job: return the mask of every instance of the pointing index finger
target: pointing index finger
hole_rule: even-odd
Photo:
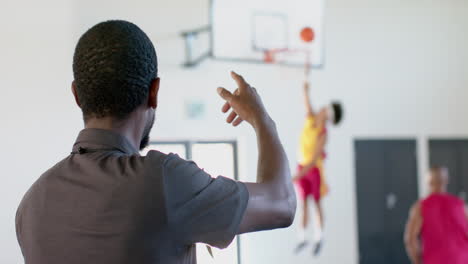
[[[238,86],[241,90],[246,88],[250,86],[249,85],[244,79],[241,75],[238,74],[233,71],[231,71],[231,75],[232,77],[236,82]]]

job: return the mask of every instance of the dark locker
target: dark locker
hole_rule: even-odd
[[[468,140],[458,139],[438,139],[429,141],[429,148],[430,166],[443,166],[448,168],[450,176],[450,180],[448,190],[451,193],[458,196],[468,202]]]
[[[405,251],[403,240],[404,229],[409,210],[418,197],[416,146],[415,140],[356,140],[355,145],[358,223],[360,264],[401,264],[410,263]]]

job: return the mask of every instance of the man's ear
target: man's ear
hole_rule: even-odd
[[[74,96],[76,104],[81,108],[81,104],[80,104],[76,89],[75,81],[73,81],[72,84],[71,89],[72,87],[72,92]]]
[[[150,87],[148,99],[148,106],[154,109],[157,107],[158,101],[158,95],[160,84],[160,78],[157,78],[153,80]]]

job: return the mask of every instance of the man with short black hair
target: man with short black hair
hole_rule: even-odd
[[[70,154],[42,175],[26,193],[17,211],[16,220],[16,233],[26,264],[75,264],[110,263],[115,264],[196,263],[195,243],[201,242],[220,248],[226,248],[237,234],[290,226],[294,218],[296,203],[293,187],[291,183],[287,159],[277,133],[275,124],[269,116],[256,91],[239,74],[231,73],[239,88],[233,93],[218,87],[218,93],[225,102],[222,112],[232,111],[226,121],[236,126],[244,120],[253,126],[257,136],[259,153],[257,183],[243,183],[220,176],[213,178],[192,162],[181,159],[177,155],[151,151],[145,156],[140,156],[138,152],[148,144],[150,131],[154,122],[160,85],[155,49],[146,34],[134,24],[124,21],[107,21],[92,27],[79,39],[73,61],[74,80],[72,90],[77,104],[82,110],[86,128],[80,132]]]

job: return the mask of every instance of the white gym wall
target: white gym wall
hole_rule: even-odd
[[[5,0],[0,9],[0,69],[1,151],[0,156],[3,182],[0,186],[0,244],[4,252],[0,257],[0,263],[22,263],[21,253],[17,244],[14,226],[15,211],[23,194],[41,173],[68,154],[82,123],[79,110],[75,105],[70,91],[73,49],[79,36],[89,27],[105,19],[127,19],[139,25],[154,41],[158,53],[162,86],[156,124],[152,133],[153,139],[239,139],[240,175],[242,180],[255,181],[256,147],[253,131],[246,125],[236,129],[224,124],[224,116],[218,111],[222,103],[215,92],[216,86],[234,87],[228,73],[232,68],[244,75],[258,90],[276,122],[293,169],[295,165],[297,144],[304,114],[301,98],[302,69],[206,61],[196,68],[188,70],[180,68],[184,55],[184,48],[178,32],[204,25],[208,22],[209,0],[161,0],[117,1],[65,0],[19,1]],[[466,73],[468,57],[468,37],[465,33],[468,23],[468,3],[457,0],[408,1],[370,0],[328,0],[325,19],[326,41],[325,69],[312,74],[313,105],[322,105],[332,99],[340,99],[346,107],[344,124],[331,130],[328,149],[327,174],[332,193],[325,199],[326,221],[326,240],[322,255],[312,263],[358,264],[358,250],[354,176],[353,139],[357,137],[412,137],[418,139],[419,171],[423,173],[427,164],[426,139],[431,136],[468,136],[468,105],[468,77]],[[242,235],[242,263],[311,263],[311,258],[307,251],[298,258],[292,254],[296,239],[297,221],[290,229]],[[204,100],[206,115],[201,121],[184,120],[183,103],[190,98]]]

